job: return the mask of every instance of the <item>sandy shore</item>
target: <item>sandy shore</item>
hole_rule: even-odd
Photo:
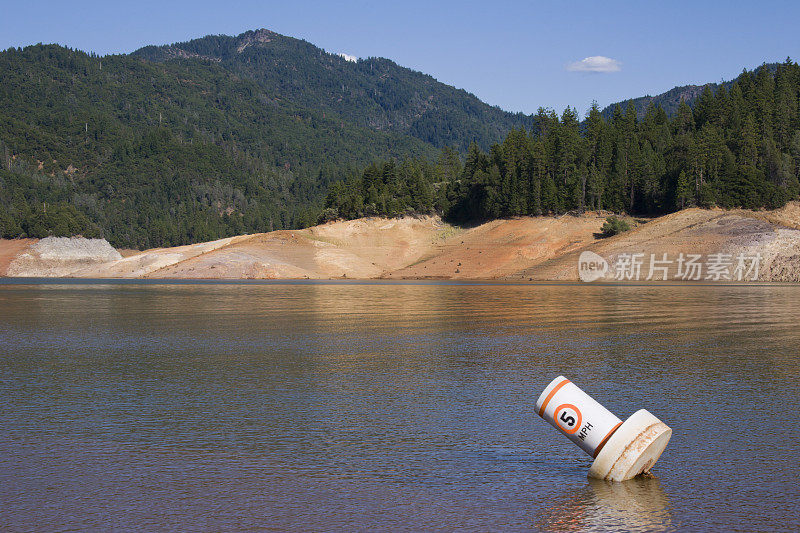
[[[616,262],[634,254],[643,259],[641,278],[647,277],[650,257],[669,258],[673,261],[662,274],[672,280],[680,275],[676,259],[681,255],[696,254],[706,259],[717,253],[734,263],[737,256],[760,257],[757,279],[764,281],[800,281],[800,203],[794,202],[777,211],[765,212],[690,209],[650,220],[640,220],[631,231],[606,239],[596,238],[605,218],[591,212],[580,216],[526,217],[493,221],[470,228],[451,226],[437,217],[373,218],[335,222],[302,230],[281,231],[240,236],[180,247],[113,253],[105,243],[82,239],[0,240],[0,276],[45,277],[219,279],[472,279],[579,280],[578,259],[582,252],[593,251],[609,263],[608,279],[612,279]]]

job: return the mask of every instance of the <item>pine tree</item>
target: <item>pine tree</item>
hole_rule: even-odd
[[[677,209],[683,209],[691,204],[693,196],[692,191],[692,187],[684,171],[681,171],[677,180],[676,197],[675,201]]]

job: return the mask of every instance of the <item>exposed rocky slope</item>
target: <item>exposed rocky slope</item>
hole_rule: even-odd
[[[104,239],[88,239],[80,237],[49,237],[32,243],[20,251],[9,264],[6,275],[11,276],[57,277],[72,276],[84,269],[100,264],[108,264],[122,259],[120,253],[116,250]]]
[[[0,276],[55,277],[222,279],[375,279],[454,279],[579,280],[578,259],[583,252],[592,251],[609,264],[605,279],[614,280],[620,258],[639,254],[638,278],[622,277],[627,281],[683,280],[677,258],[696,254],[704,264],[698,275],[687,278],[700,281],[734,281],[737,257],[752,258],[759,254],[759,268],[740,276],[745,280],[800,282],[800,203],[794,202],[779,210],[766,212],[689,209],[637,224],[633,230],[607,239],[596,238],[605,218],[591,213],[579,216],[520,218],[492,221],[469,229],[452,226],[435,217],[388,219],[373,218],[335,222],[302,230],[282,231],[234,237],[200,244],[119,254],[104,241],[78,238],[17,241],[0,241]],[[715,261],[728,263],[726,276],[713,277],[707,263]],[[650,258],[665,259],[669,260],[650,277]]]

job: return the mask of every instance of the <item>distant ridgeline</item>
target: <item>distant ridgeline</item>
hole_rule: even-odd
[[[535,116],[536,126],[530,133],[516,129],[486,153],[473,144],[462,167],[455,154],[444,152],[436,165],[418,161],[399,164],[392,161],[368,167],[361,176],[332,184],[321,219],[352,218],[368,215],[394,215],[414,211],[442,213],[457,221],[480,220],[519,215],[557,214],[573,210],[600,209],[637,214],[660,214],[691,206],[777,208],[798,197],[800,168],[800,66],[788,60],[782,65],[745,72],[727,87],[706,87],[691,106],[681,101],[673,117],[651,103],[640,121],[633,101],[629,102],[625,112],[617,105],[608,121],[595,104],[583,124],[569,107],[559,118],[554,112],[542,110]]]
[[[152,247],[203,241],[235,234],[306,225],[315,221],[329,182],[380,157],[434,157],[436,148],[414,137],[356,126],[329,114],[302,108],[269,94],[253,81],[242,79],[213,62],[181,59],[158,64],[127,56],[97,57],[53,45],[40,45],[0,52],[0,209],[2,236],[64,234],[63,227],[82,226],[84,233],[102,234],[117,246]],[[63,224],[53,218],[68,217]]]
[[[166,61],[176,58],[201,58],[214,62],[243,78],[253,80],[269,94],[304,108],[311,108],[333,114],[352,124],[380,131],[394,132],[420,139],[438,148],[453,147],[464,153],[473,141],[484,149],[501,140],[513,128],[532,128],[533,117],[519,113],[510,113],[486,104],[470,93],[439,82],[431,76],[403,67],[385,58],[369,58],[349,61],[337,54],[332,54],[307,42],[262,29],[232,37],[223,35],[211,36],[166,46],[148,46],[131,54],[152,61]]]
[[[671,118],[676,112],[682,100],[692,106],[695,101],[704,91],[708,87],[714,92],[721,87],[730,90],[734,80],[720,83],[710,83],[703,85],[689,85],[676,87],[656,96],[644,96],[622,101],[608,106],[601,111],[604,118],[609,121],[613,116],[614,110],[617,105],[627,110],[628,103],[632,103],[637,113],[637,118],[642,119],[651,103],[657,107],[661,107]],[[763,69],[768,69],[773,75],[779,64],[775,63],[761,65],[754,72]]]
[[[595,208],[656,214],[689,205],[776,206],[797,195],[800,142],[798,118],[798,67],[793,62],[743,75],[734,83],[700,95],[693,110],[683,104],[672,117],[655,107],[639,120],[630,108],[605,120],[596,107],[582,124],[570,109],[560,117],[543,110],[532,116],[510,113],[485,104],[472,95],[381,58],[348,60],[296,39],[259,29],[236,37],[216,36],[160,47],[146,47],[130,55],[100,57],[54,45],[37,45],[0,53],[0,237],[67,235],[105,236],[113,245],[139,248],[187,244],[239,234],[305,226],[326,218],[435,212],[461,220]]]

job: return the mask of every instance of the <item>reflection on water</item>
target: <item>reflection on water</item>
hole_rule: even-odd
[[[553,504],[544,506],[540,511],[540,518],[536,526],[543,531],[556,532],[616,530],[617,531],[671,531],[676,529],[672,519],[669,500],[656,477],[639,477],[624,483],[613,483],[589,478],[587,486],[581,489],[571,488],[553,499]]]
[[[240,529],[349,530],[686,530],[766,531],[798,529],[800,375],[798,286],[664,286],[387,284],[231,284],[227,285],[47,284],[38,285],[0,284],[0,529],[145,529],[236,530]],[[586,481],[590,459],[536,416],[533,404],[542,388],[556,375],[565,374],[622,418],[645,407],[674,428],[673,439],[654,470],[657,477],[616,485]]]

